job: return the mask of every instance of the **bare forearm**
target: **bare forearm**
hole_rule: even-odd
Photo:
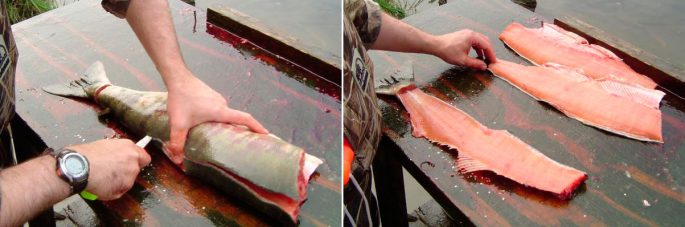
[[[137,36],[163,78],[167,88],[171,87],[185,78],[178,78],[192,74],[184,73],[188,70],[183,60],[178,43],[173,23],[166,0],[131,0],[126,16],[127,21]]]
[[[435,41],[436,37],[431,34],[429,34],[390,16],[383,12],[380,32],[377,39],[371,47],[371,49],[404,52],[418,53],[433,54],[435,51],[437,42]]]
[[[55,171],[56,162],[54,158],[50,156],[41,156],[16,166],[4,170],[0,172],[0,190],[1,194],[0,209],[0,226],[17,226],[27,221],[32,217],[56,203],[66,198],[70,194],[70,189],[69,185],[58,177]]]
[[[485,58],[492,63],[496,62],[496,57],[488,37],[477,32],[468,29],[464,29],[441,35],[435,35],[429,34],[383,13],[380,31],[378,37],[371,47],[373,49],[403,52],[419,53],[430,54],[440,58],[446,62],[455,65],[481,70],[485,70],[488,65],[481,59]],[[469,56],[469,54],[473,49],[480,59]]]

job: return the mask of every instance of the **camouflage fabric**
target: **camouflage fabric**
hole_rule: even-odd
[[[13,37],[10,23],[6,8],[6,1],[0,1],[0,23],[2,23],[2,27],[0,29],[1,36],[0,41],[0,132],[4,131],[9,124],[15,113],[15,91],[14,86],[15,72],[18,55],[15,42]],[[0,168],[2,168],[6,157],[10,157],[5,150],[0,148]],[[2,203],[0,202],[0,208]]]
[[[344,190],[345,216],[344,220],[345,226],[375,226],[379,225],[377,206],[375,199],[371,192],[371,167],[381,135],[381,113],[378,106],[374,89],[373,70],[373,65],[366,50],[376,39],[380,30],[381,11],[377,4],[371,1],[357,0],[345,0],[345,15],[343,19],[344,85],[343,91],[344,125],[344,135],[355,152],[350,179]]]
[[[381,135],[381,114],[377,104],[376,96],[374,91],[373,72],[373,65],[368,55],[360,37],[365,36],[374,40],[376,38],[369,34],[361,35],[364,30],[358,31],[355,25],[351,24],[349,18],[344,18],[343,46],[344,55],[344,85],[343,104],[345,113],[344,120],[344,132],[346,137],[357,155],[357,159],[360,160],[363,168],[369,168]],[[357,8],[357,13],[352,15],[370,15]],[[379,28],[374,28],[371,32],[379,30]],[[367,9],[370,7],[361,7],[361,9]],[[374,9],[378,12],[378,7]]]
[[[368,48],[373,43],[374,43],[380,31],[382,13],[378,4],[370,0],[345,0],[344,11],[346,18],[351,21],[365,47]]]
[[[2,25],[0,32],[2,33],[2,37],[0,40],[0,131],[4,131],[7,126],[14,115],[15,111],[15,91],[14,86],[15,72],[18,55],[14,38],[12,34],[10,21],[6,10],[5,2],[0,2],[2,10],[0,14],[0,21]]]
[[[103,8],[107,11],[120,18],[125,18],[127,9],[130,2],[130,0],[102,0],[101,4]]]

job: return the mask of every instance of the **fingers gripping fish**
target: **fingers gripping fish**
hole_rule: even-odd
[[[182,168],[186,174],[200,178],[220,189],[225,191],[268,215],[272,216],[286,224],[296,224],[301,203],[305,200],[307,181],[322,161],[316,157],[306,154],[303,149],[288,143],[275,136],[254,133],[245,127],[222,123],[208,122],[196,126],[189,131],[185,148],[185,157]],[[169,141],[169,118],[166,111],[167,92],[157,92],[139,91],[113,85],[108,79],[102,62],[96,62],[87,69],[83,77],[68,84],[53,85],[42,88],[47,92],[59,96],[83,98],[93,100],[102,107],[107,109],[130,133],[137,135],[148,135],[159,141]],[[168,151],[162,147],[168,157]]]

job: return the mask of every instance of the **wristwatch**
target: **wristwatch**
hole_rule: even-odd
[[[56,159],[56,168],[58,176],[69,184],[71,188],[71,194],[81,193],[86,188],[89,174],[89,163],[86,157],[75,151],[67,149],[62,149],[57,151],[52,154]]]

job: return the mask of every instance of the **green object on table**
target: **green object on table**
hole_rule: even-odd
[[[81,197],[87,200],[91,200],[92,201],[97,200],[98,196],[89,192],[84,190],[80,194]]]

